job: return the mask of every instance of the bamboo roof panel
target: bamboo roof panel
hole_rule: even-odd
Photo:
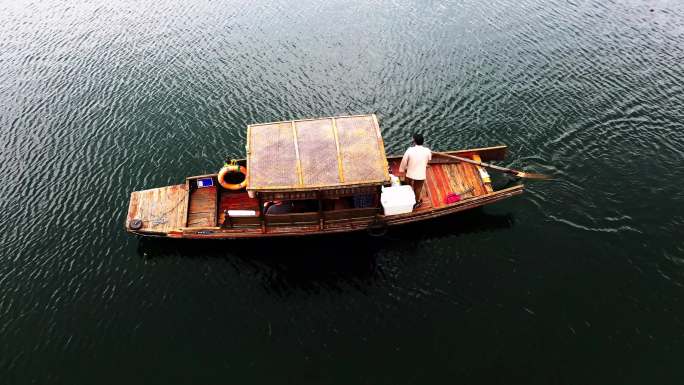
[[[367,180],[381,180],[387,176],[387,162],[384,151],[384,145],[379,130],[376,130],[374,115],[362,117],[340,118],[336,121],[343,174],[346,183],[362,183]]]
[[[335,137],[331,120],[327,119],[315,120],[304,121],[296,123],[299,153],[302,169],[303,185],[308,186],[313,186],[334,185],[339,183],[338,163],[336,152]]]
[[[248,125],[248,182],[247,189],[254,191],[299,191],[325,189],[367,185],[379,185],[389,180],[386,155],[376,115],[348,116]]]
[[[293,137],[293,128],[290,122],[252,126],[249,135],[249,146],[258,150],[255,156],[249,156],[250,163],[248,170],[250,183],[258,186],[267,185],[276,185],[285,186],[298,184],[298,166]]]

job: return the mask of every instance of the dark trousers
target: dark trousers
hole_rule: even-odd
[[[415,194],[415,196],[416,202],[420,202],[422,189],[424,184],[424,180],[417,180],[406,177],[406,181],[412,188]]]

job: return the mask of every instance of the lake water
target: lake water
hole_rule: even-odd
[[[564,1],[200,1],[0,0],[0,364],[1,384],[291,383],[296,384],[635,384],[684,382],[684,183],[684,1]],[[403,153],[414,130],[423,132],[431,149],[442,150],[508,144],[509,157],[502,165],[555,175],[555,182],[528,182],[526,194],[485,208],[420,225],[396,229],[383,238],[350,235],[309,239],[245,242],[181,242],[137,239],[122,229],[130,191],[183,182],[185,176],[216,172],[226,157],[243,157],[247,123],[359,113],[377,113],[389,153]]]

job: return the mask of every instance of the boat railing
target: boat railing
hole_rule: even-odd
[[[312,212],[310,213],[298,213],[276,214],[268,214],[264,215],[265,221],[266,226],[276,226],[299,225],[309,225],[318,224],[320,219],[318,212]]]
[[[226,215],[225,220],[222,227],[226,228],[243,227],[257,227],[261,226],[261,218],[257,216],[249,216],[245,217],[241,216],[234,216]]]
[[[323,219],[327,222],[340,222],[358,219],[364,219],[371,218],[379,214],[380,210],[379,208],[353,208],[351,209],[347,209],[328,211],[323,211]]]
[[[349,209],[335,210],[319,212],[299,213],[275,214],[268,214],[264,215],[265,225],[268,226],[311,225],[322,224],[321,220],[325,223],[340,223],[357,220],[368,220],[376,216],[380,212],[380,208],[353,208]],[[257,225],[256,222],[252,224]]]

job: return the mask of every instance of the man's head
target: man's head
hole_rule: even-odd
[[[414,133],[413,136],[413,140],[416,145],[422,145],[424,141],[423,135],[419,133]]]

